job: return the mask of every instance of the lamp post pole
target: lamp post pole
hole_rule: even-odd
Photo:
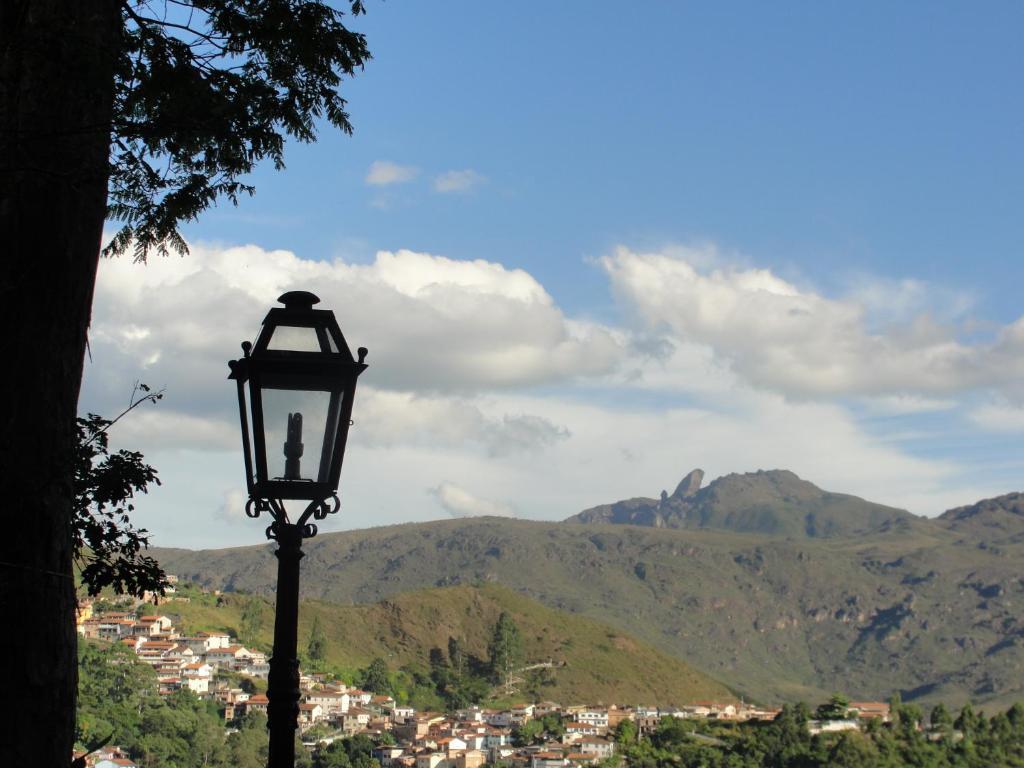
[[[229,361],[230,379],[236,380],[248,496],[245,515],[258,519],[265,511],[273,520],[265,535],[277,543],[278,573],[273,650],[268,685],[269,768],[293,768],[300,699],[297,631],[299,600],[299,570],[302,540],[317,535],[317,526],[309,519],[322,520],[340,509],[337,492],[351,418],[357,378],[366,368],[367,349],[360,347],[354,358],[332,312],[314,309],[320,298],[305,291],[291,291],[278,298],[285,307],[270,309],[255,344],[243,342],[243,359]],[[267,452],[267,446],[280,438],[279,426],[287,424],[283,461]],[[301,500],[308,503],[296,520],[289,519],[283,500]],[[303,422],[311,428],[307,466],[303,467]]]
[[[275,552],[278,562],[278,574],[273,649],[270,665],[268,692],[269,768],[293,768],[295,759],[295,733],[298,726],[299,698],[299,664],[297,656],[297,629],[299,598],[299,563],[303,556],[301,548],[304,526],[289,523],[275,522],[267,532],[278,541],[278,548]]]

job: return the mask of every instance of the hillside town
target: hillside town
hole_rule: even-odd
[[[632,720],[639,734],[653,732],[665,717],[728,721],[774,720],[781,709],[757,706],[739,701],[696,701],[680,706],[561,704],[553,702],[525,703],[498,710],[473,706],[449,713],[419,711],[396,701],[393,697],[359,689],[329,675],[301,673],[300,678],[299,730],[304,744],[311,752],[341,738],[363,733],[379,744],[374,753],[382,768],[474,768],[501,763],[512,768],[563,768],[593,764],[616,755],[614,735],[622,720]],[[120,644],[155,671],[161,696],[186,689],[201,699],[215,700],[229,731],[251,712],[267,713],[268,697],[238,684],[246,678],[267,680],[270,665],[264,652],[248,648],[228,633],[199,631],[186,636],[177,629],[172,618],[164,614],[140,615],[130,611],[94,612],[91,600],[82,600],[76,629],[83,638]],[[847,718],[808,722],[811,733],[860,729],[869,718],[889,722],[889,705],[882,702],[849,702]],[[562,735],[548,743],[525,745],[515,743],[514,734],[532,720],[548,719],[555,716]],[[89,768],[133,768],[136,764],[117,746],[106,746],[86,758]]]

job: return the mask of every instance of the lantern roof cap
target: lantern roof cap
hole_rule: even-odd
[[[320,303],[319,297],[312,293],[307,291],[290,291],[281,295],[278,299],[280,303],[284,304],[287,309],[306,310],[310,310],[316,304]]]

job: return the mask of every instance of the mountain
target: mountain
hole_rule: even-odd
[[[1024,493],[1013,493],[980,501],[975,504],[949,510],[937,518],[937,522],[956,532],[970,535],[979,539],[987,541],[1009,540],[1019,542],[1024,540]]]
[[[1022,619],[1024,542],[1007,540],[995,546],[945,522],[921,519],[908,526],[888,525],[858,536],[782,537],[707,528],[679,529],[619,525],[546,523],[494,518],[469,518],[320,535],[304,543],[302,586],[305,596],[338,603],[368,604],[427,587],[499,584],[551,607],[597,619],[682,659],[748,697],[762,701],[823,700],[836,690],[858,698],[880,698],[899,690],[905,699],[958,705],[968,699],[995,707],[1024,697],[1024,623]],[[270,545],[225,550],[153,550],[168,571],[214,588],[273,593],[277,566]]]
[[[666,705],[705,699],[735,700],[735,696],[723,685],[692,668],[684,662],[627,633],[583,616],[557,610],[494,583],[477,587],[463,586],[430,589],[398,594],[386,600],[364,605],[346,605],[314,600],[301,602],[299,634],[301,647],[316,617],[327,636],[327,663],[349,669],[363,668],[376,657],[385,659],[392,668],[410,665],[426,671],[431,648],[447,649],[449,638],[456,637],[465,653],[484,660],[498,614],[508,612],[520,631],[526,664],[551,662],[547,683],[542,687],[544,697],[563,702],[641,702]],[[216,605],[212,600],[165,604],[164,610],[176,613],[189,631],[210,630],[237,632],[245,605],[256,596],[223,595]],[[272,642],[272,616],[268,608],[260,641],[268,649]]]
[[[860,535],[884,526],[910,526],[918,519],[906,511],[866,501],[855,496],[827,492],[787,470],[775,470],[726,475],[701,488],[704,472],[697,468],[683,478],[671,496],[663,490],[659,499],[641,497],[593,507],[569,518],[565,522],[622,524],[685,529],[707,528],[792,537],[826,537]]]

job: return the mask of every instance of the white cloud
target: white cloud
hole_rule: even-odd
[[[824,397],[838,395],[891,395],[953,393],[981,387],[1012,387],[1024,374],[1024,319],[1004,328],[987,344],[969,345],[957,340],[955,329],[937,322],[928,314],[917,314],[903,325],[884,332],[872,332],[868,306],[854,297],[831,299],[782,279],[766,269],[723,267],[701,272],[677,254],[640,254],[621,248],[600,261],[621,301],[641,318],[648,328],[663,331],[679,342],[707,345],[740,376],[754,385],[798,397]],[[913,283],[904,287],[912,297],[922,291]]]
[[[142,405],[111,428],[111,441],[119,446],[128,447],[144,443],[157,444],[166,448],[197,448],[203,450],[219,450],[240,448],[239,426],[237,417],[232,421],[215,417],[204,417],[179,410],[186,404],[162,402],[152,405]]]
[[[224,520],[233,523],[241,523],[250,521],[246,514],[246,506],[248,499],[248,493],[241,489],[236,488],[225,491],[223,495],[221,503],[217,510],[218,516]]]
[[[484,499],[476,496],[460,486],[450,482],[443,482],[436,487],[431,489],[430,493],[448,514],[455,517],[489,516],[516,517],[514,508],[510,505]]]
[[[865,404],[870,411],[883,415],[897,415],[931,413],[951,410],[957,407],[958,403],[953,399],[945,399],[929,398],[911,395],[885,395],[865,399]]]
[[[365,183],[374,186],[387,186],[397,184],[406,183],[416,178],[419,172],[417,167],[409,165],[402,165],[388,161],[374,161],[371,165],[365,178]]]
[[[566,318],[542,286],[528,273],[483,260],[461,261],[410,251],[380,252],[371,264],[307,261],[288,251],[266,251],[255,246],[225,248],[193,243],[188,257],[153,260],[143,267],[123,258],[101,262],[90,336],[92,358],[83,401],[105,414],[118,412],[132,381],[140,379],[154,387],[167,387],[167,404],[202,419],[218,418],[232,424],[235,400],[231,384],[226,379],[228,358],[240,355],[239,342],[254,339],[264,315],[281,293],[296,288],[312,288],[321,298],[323,307],[333,308],[352,347],[368,346],[370,369],[362,381],[382,389],[468,395],[478,391],[570,381],[578,377],[604,375],[617,367],[625,352],[608,328]],[[171,424],[166,435],[194,428],[183,424]]]
[[[486,179],[482,175],[471,169],[449,170],[435,177],[433,184],[435,191],[441,193],[457,193],[468,192],[482,184]]]
[[[1013,433],[1024,432],[1024,408],[1007,404],[989,404],[972,409],[969,414],[970,421],[975,425],[987,431]]]
[[[360,443],[369,446],[419,445],[439,449],[456,450],[478,447],[488,456],[499,457],[517,453],[538,453],[570,437],[568,430],[546,418],[527,413],[502,413],[500,407],[492,401],[475,401],[467,398],[418,396],[407,392],[391,392],[364,388],[360,391],[359,417],[353,431]]]
[[[873,332],[883,332],[892,325],[910,322],[920,315],[944,318],[948,321],[964,317],[974,306],[974,297],[965,291],[956,291],[932,285],[923,280],[911,278],[893,279],[859,273],[848,281],[848,288],[844,295],[844,300],[854,303],[863,309],[865,318]]]

